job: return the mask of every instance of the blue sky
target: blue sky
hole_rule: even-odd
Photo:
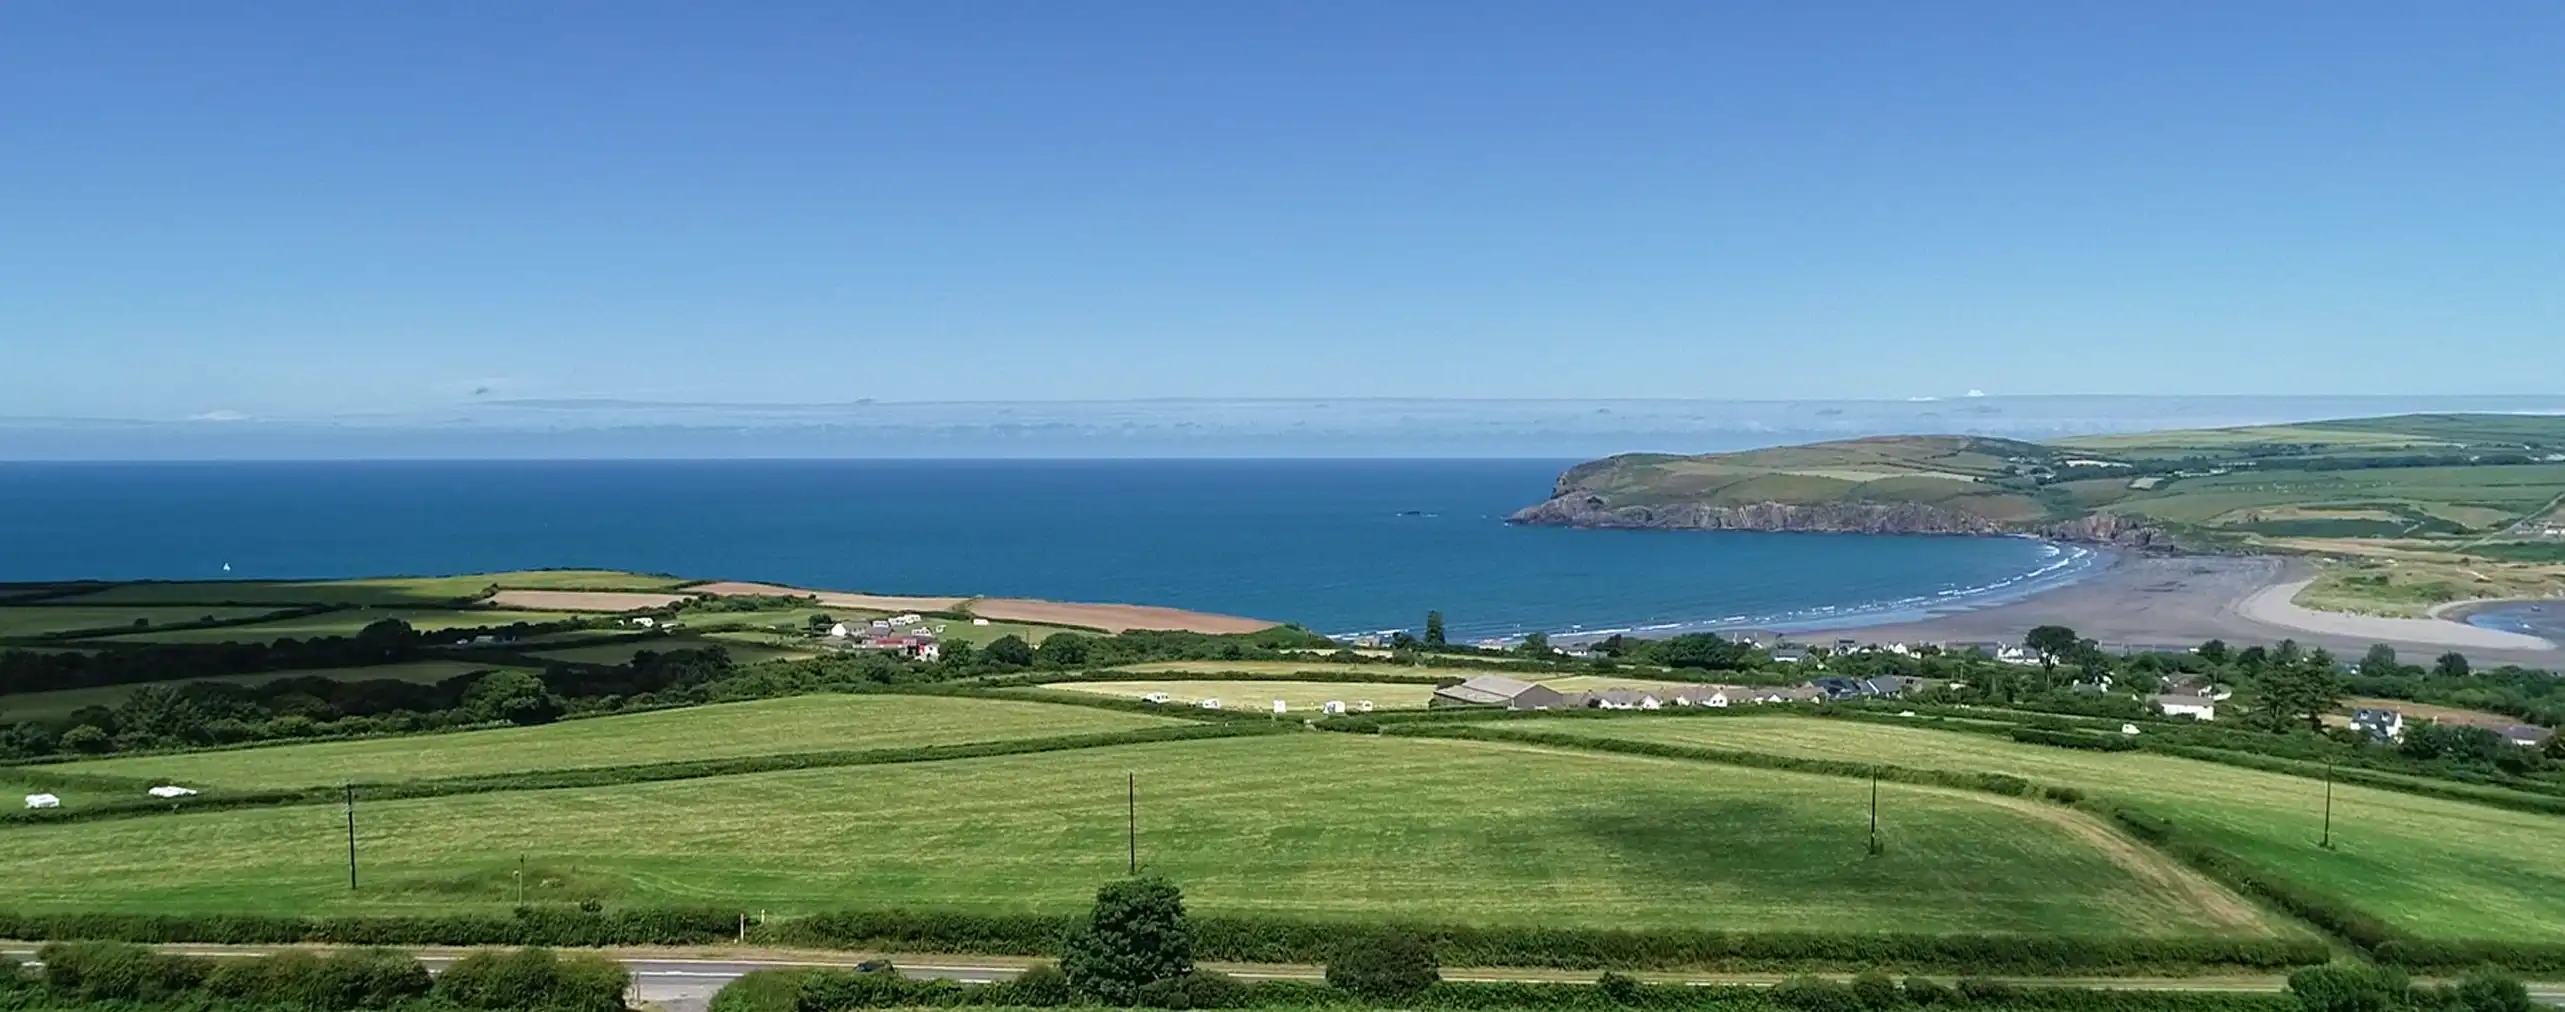
[[[8,4],[0,21],[0,416],[165,419],[426,413],[518,399],[603,398],[729,402],[1296,397],[1903,397],[1965,393],[2539,394],[2560,391],[2565,334],[2565,5],[2543,0],[2424,3],[1056,3],[616,3]]]

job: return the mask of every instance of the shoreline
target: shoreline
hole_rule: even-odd
[[[2315,611],[2289,601],[2312,577],[2312,564],[2297,557],[2121,554],[2116,563],[2083,579],[2006,602],[1891,623],[1831,623],[1799,631],[1832,633],[1860,642],[2018,642],[2030,627],[2060,624],[2111,647],[2190,647],[2215,638],[2240,647],[2292,639],[2311,647],[2323,647],[2346,661],[2381,643],[2418,656],[2456,650],[2481,666],[2565,667],[2565,649],[2545,638],[2479,627],[2448,619],[2394,619]]]

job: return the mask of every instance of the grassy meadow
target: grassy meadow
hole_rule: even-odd
[[[17,605],[0,607],[0,638],[29,637],[89,630],[134,629],[205,621],[251,618],[275,613],[281,609],[269,606],[160,606]]]
[[[1305,733],[870,767],[835,768],[584,789],[468,795],[361,805],[359,819],[365,888],[346,890],[341,814],[329,805],[16,827],[0,861],[19,909],[312,913],[506,909],[519,858],[533,871],[533,898],[636,904],[713,904],[788,913],[855,905],[1057,913],[1084,909],[1097,883],[1123,875],[1125,774],[1138,774],[1143,864],[1183,882],[1192,910],[1302,917],[1585,926],[2177,936],[2288,931],[2259,910],[2079,814],[2052,806],[1941,789],[1883,785],[1893,844],[1880,858],[1864,854],[1866,785],[1856,780],[1628,757],[1459,742]]]
[[[454,660],[426,660],[386,665],[282,671],[188,679],[179,682],[114,685],[0,695],[0,719],[21,719],[64,716],[88,706],[113,707],[145,684],[184,684],[201,681],[254,685],[281,679],[317,677],[346,681],[386,679],[411,682],[432,683],[470,672],[503,669],[500,665]]]
[[[2325,786],[2316,780],[2146,753],[2103,753],[2024,744],[1977,734],[1784,716],[1740,716],[1621,720],[1547,719],[1505,724],[1507,728],[1946,770],[2008,773],[2046,784],[2063,784],[2133,803],[2265,868],[2324,890],[2397,927],[2425,936],[2565,942],[2565,819],[2354,786],[2334,787],[2334,851],[2319,848]]]
[[[238,626],[146,632],[105,638],[114,643],[211,643],[272,641],[285,638],[308,639],[318,637],[353,636],[368,624],[386,619],[399,619],[424,632],[519,623],[545,623],[590,617],[565,613],[517,611],[473,608],[451,609],[409,609],[365,607]]]
[[[1157,691],[1169,694],[1173,705],[1188,705],[1205,698],[1222,700],[1225,709],[1270,712],[1272,700],[1283,700],[1292,714],[1318,715],[1325,701],[1343,701],[1351,711],[1360,700],[1371,700],[1378,709],[1424,709],[1434,687],[1426,684],[1298,682],[1287,681],[1146,680],[1101,682],[1066,682],[1049,685],[1044,688],[1134,699]]]
[[[171,779],[189,785],[241,788],[321,786],[348,781],[377,783],[523,771],[620,765],[675,760],[1007,740],[1128,730],[1176,723],[1172,718],[1030,702],[938,697],[823,694],[567,721],[548,725],[390,738],[271,746],[214,752],[100,759],[61,766],[66,772]]]
[[[445,605],[475,597],[494,585],[503,589],[664,591],[674,589],[688,582],[679,578],[601,570],[537,570],[438,577],[406,577],[336,580],[266,581],[240,580],[124,583],[60,600],[80,604],[345,604],[382,607]]]

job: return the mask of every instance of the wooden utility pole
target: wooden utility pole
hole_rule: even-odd
[[[348,854],[348,887],[353,892],[358,888],[355,795],[352,783],[343,783],[345,795],[346,827]]]
[[[1874,764],[1871,774],[1871,802],[1868,853],[1875,856],[1881,852],[1878,834],[1878,770]]]
[[[1126,827],[1129,876],[1136,877],[1137,873],[1136,842],[1136,771],[1129,773]]]
[[[2331,813],[2333,790],[2333,763],[2328,759],[2325,767],[2326,771],[2323,834],[2320,846],[2329,850],[2333,848],[2330,836]]]

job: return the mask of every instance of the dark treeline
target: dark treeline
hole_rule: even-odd
[[[463,955],[435,978],[409,953],[385,949],[355,949],[318,953],[293,949],[259,958],[217,958],[171,954],[124,942],[83,941],[47,943],[37,954],[43,970],[31,978],[12,973],[0,978],[0,997],[17,990],[37,990],[57,1004],[138,1003],[156,1007],[223,1007],[341,1012],[358,1009],[522,1010],[526,1012],[622,1012],[630,976],[621,964],[597,954],[557,955],[546,949],[480,950]]]
[[[526,623],[422,633],[398,619],[384,619],[367,625],[352,637],[283,638],[270,642],[179,643],[139,645],[83,643],[84,651],[0,651],[0,694],[168,681],[266,672],[380,665],[420,659],[430,647],[460,643],[483,635],[511,639],[578,624],[574,622],[532,625]]]
[[[1273,659],[1292,655],[1282,651],[1326,640],[1286,628],[1246,637],[1139,631],[1113,636],[1056,633],[1036,649],[1009,635],[976,652],[957,640],[936,663],[918,663],[879,653],[842,653],[814,659],[739,665],[719,646],[639,652],[618,665],[552,663],[539,673],[508,669],[470,672],[432,683],[379,679],[287,676],[250,685],[218,681],[166,681],[140,686],[114,706],[93,706],[59,717],[0,724],[0,758],[18,759],[211,746],[260,741],[404,733],[501,724],[539,724],[570,715],[598,714],[886,685],[916,684],[1162,660]],[[393,663],[414,657],[421,638],[397,621],[386,621],[345,642],[367,644],[369,663]],[[0,696],[0,721],[5,719],[6,696]]]

